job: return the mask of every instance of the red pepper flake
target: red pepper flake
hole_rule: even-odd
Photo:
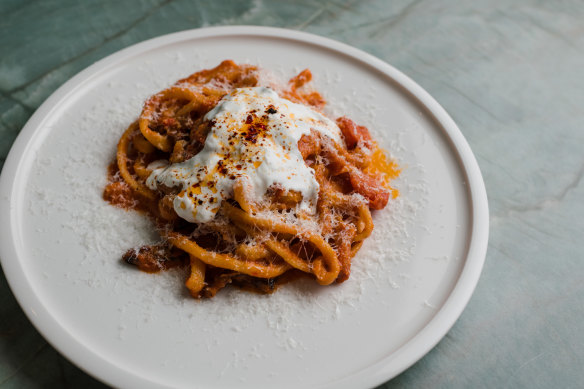
[[[221,174],[226,175],[228,171],[227,172],[227,168],[224,165],[224,160],[219,160],[217,164],[218,166],[218,170]]]
[[[245,140],[254,144],[256,143],[261,132],[263,132],[266,130],[266,126],[263,124],[257,124],[255,125],[250,127],[248,132],[245,132],[241,134],[243,135]]]

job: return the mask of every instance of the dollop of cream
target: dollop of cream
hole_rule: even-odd
[[[333,121],[307,106],[294,103],[281,97],[272,89],[264,87],[237,88],[224,97],[205,117],[211,125],[204,147],[199,153],[184,162],[172,164],[162,161],[153,162],[153,171],[147,180],[148,187],[154,190],[160,185],[180,188],[180,193],[175,197],[173,205],[176,212],[181,218],[194,223],[204,223],[213,219],[220,208],[222,201],[232,197],[234,184],[240,179],[251,190],[253,198],[261,199],[272,186],[288,191],[300,192],[303,196],[298,208],[314,215],[320,187],[314,176],[314,170],[305,164],[297,144],[301,137],[313,130],[342,144],[340,129]]]

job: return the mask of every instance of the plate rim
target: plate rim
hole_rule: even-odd
[[[406,75],[377,57],[351,46],[326,37],[309,33],[281,28],[257,26],[220,26],[187,30],[164,35],[140,42],[115,52],[89,66],[68,80],[48,97],[28,120],[11,147],[0,175],[0,214],[7,216],[0,225],[0,263],[12,292],[28,318],[45,339],[66,358],[91,376],[109,385],[125,387],[140,385],[145,388],[157,388],[165,385],[141,376],[115,365],[95,352],[68,332],[42,303],[35,293],[21,264],[15,243],[18,234],[14,234],[16,221],[11,200],[22,166],[29,157],[27,150],[33,143],[33,137],[44,120],[71,94],[95,77],[99,76],[129,58],[170,44],[206,38],[248,35],[258,37],[281,38],[325,48],[344,55],[378,70],[391,79],[421,104],[437,122],[457,153],[459,162],[466,179],[470,214],[470,236],[464,265],[451,292],[433,317],[417,334],[396,350],[375,363],[352,374],[319,386],[323,388],[363,388],[376,386],[393,378],[414,364],[430,351],[446,334],[458,319],[469,301],[476,287],[485,261],[489,231],[489,215],[486,189],[477,161],[461,131],[450,116],[431,95]]]

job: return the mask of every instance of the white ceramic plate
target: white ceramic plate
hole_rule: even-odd
[[[87,372],[109,384],[121,387],[178,387],[182,388],[279,387],[362,388],[377,385],[400,373],[424,355],[446,334],[466,305],[480,276],[488,240],[488,209],[483,181],[473,154],[452,119],[425,91],[393,67],[357,49],[317,36],[280,29],[252,27],[223,27],[189,31],[157,38],[125,49],[91,66],[66,83],[39,108],[19,135],[5,164],[0,183],[0,257],[10,285],[27,316],[54,347]],[[396,184],[402,195],[375,216],[376,230],[354,261],[352,277],[341,285],[323,288],[304,281],[287,285],[271,296],[263,296],[226,289],[211,301],[190,300],[182,285],[184,275],[179,270],[153,276],[122,265],[118,258],[127,249],[153,239],[149,222],[136,214],[111,207],[100,199],[108,163],[112,160],[117,139],[128,124],[136,118],[146,97],[194,71],[214,66],[226,58],[263,66],[286,80],[304,67],[313,70],[315,87],[328,99],[330,115],[344,114],[369,127],[382,146],[396,158],[404,171]]]

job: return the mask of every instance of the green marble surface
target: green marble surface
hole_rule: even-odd
[[[356,46],[396,66],[428,90],[448,111],[460,127],[476,155],[485,180],[490,203],[491,223],[489,248],[483,275],[467,308],[447,336],[417,364],[379,388],[578,388],[584,386],[584,180],[584,1],[410,1],[270,1],[266,0],[236,1],[149,0],[140,2],[118,1],[40,1],[0,0],[0,167],[17,135],[36,108],[59,86],[88,65],[120,49],[140,41],[171,32],[207,26],[244,24],[275,26],[311,32]],[[0,272],[0,388],[105,387],[59,355],[30,324],[11,293],[4,277]]]

